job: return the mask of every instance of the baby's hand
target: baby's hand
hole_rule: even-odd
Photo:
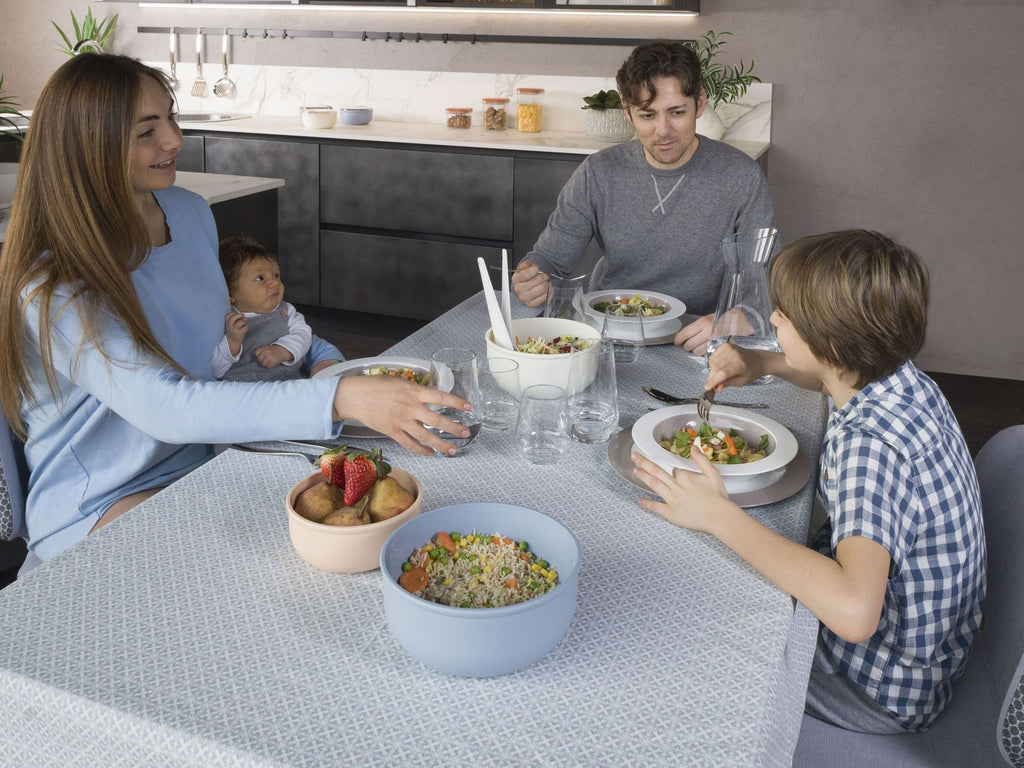
[[[247,333],[247,321],[244,314],[237,312],[228,312],[225,317],[225,334],[230,342],[240,346]]]
[[[254,353],[257,362],[264,368],[272,368],[284,362],[292,361],[293,355],[282,346],[276,344],[272,344],[257,348]]]

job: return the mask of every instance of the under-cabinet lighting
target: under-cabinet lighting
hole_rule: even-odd
[[[279,5],[262,4],[206,3],[199,4],[185,3],[139,2],[139,8],[178,8],[195,10],[202,9],[280,11],[319,11],[334,12],[338,11],[391,12],[411,11],[437,13],[512,14],[518,15],[531,14],[550,14],[551,8],[446,8],[427,6],[378,6],[318,5],[314,6],[297,4]],[[667,17],[697,17],[700,13],[693,11],[657,10],[658,6],[645,6],[650,10],[640,11],[606,10],[576,10],[571,6],[557,6],[555,10],[570,10],[572,16],[632,17],[636,18]]]

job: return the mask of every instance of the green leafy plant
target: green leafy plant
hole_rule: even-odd
[[[80,25],[73,11],[71,15],[73,30],[73,35],[68,35],[56,22],[50,21],[60,35],[64,44],[59,50],[72,57],[76,53],[75,49],[78,44],[87,41],[95,42],[102,49],[106,49],[113,35],[118,17],[116,13],[111,19],[97,20],[89,8],[83,20]]]
[[[13,96],[3,95],[3,76],[0,74],[0,125],[6,126],[15,129],[9,133],[19,140],[23,140],[22,131],[23,127],[13,120],[13,117],[26,118],[18,109],[18,105]]]
[[[590,96],[582,97],[585,104],[582,109],[590,109],[600,111],[617,109],[621,109],[622,105],[619,93],[616,90],[612,89],[607,91],[601,90]]]
[[[752,83],[761,82],[760,78],[753,74],[754,64],[753,59],[747,66],[742,63],[732,65],[724,64],[715,60],[726,44],[725,38],[730,32],[716,33],[710,30],[699,39],[686,42],[697,52],[701,65],[703,87],[707,94],[708,102],[713,109],[723,103],[729,103],[742,97]]]

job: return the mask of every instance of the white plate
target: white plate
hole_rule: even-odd
[[[644,318],[644,334],[651,339],[663,339],[670,334],[674,335],[683,326],[679,318],[686,313],[686,307],[683,302],[669,295],[638,289],[606,289],[585,294],[583,300],[586,319],[588,324],[600,330],[604,322],[604,315],[594,309],[592,305],[600,300],[608,301],[631,297],[639,293],[650,302],[667,306],[667,311],[661,315]],[[664,343],[664,341],[648,341],[653,344]]]
[[[348,360],[332,365],[316,373],[312,378],[340,377],[362,375],[370,368],[376,367],[399,368],[408,368],[417,372],[430,373],[430,361],[422,359],[380,356]],[[370,438],[385,437],[382,434],[366,426],[356,419],[346,419],[340,435],[351,437]],[[450,372],[441,378],[439,385],[441,391],[450,391],[453,383]]]

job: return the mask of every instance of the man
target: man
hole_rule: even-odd
[[[726,266],[719,250],[722,238],[737,231],[775,226],[774,213],[766,180],[755,162],[736,148],[696,135],[696,122],[706,107],[698,56],[689,46],[674,41],[653,41],[637,46],[615,76],[626,116],[636,131],[636,139],[589,155],[566,184],[544,231],[511,279],[515,292],[527,306],[539,306],[544,300],[548,275],[570,276],[593,237],[604,252],[605,271],[600,288],[648,289],[675,296],[686,304],[688,313],[704,316],[680,329],[674,341],[689,352],[704,353]]]

